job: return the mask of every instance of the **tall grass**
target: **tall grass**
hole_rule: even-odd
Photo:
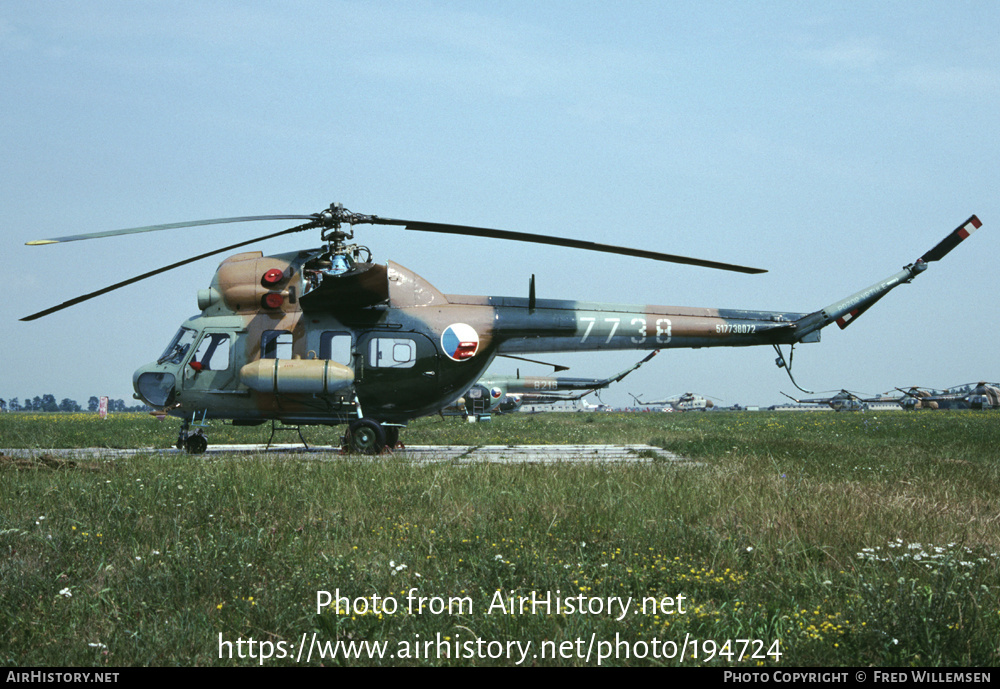
[[[293,665],[301,642],[387,641],[396,658],[311,658],[309,664],[507,665],[519,662],[519,646],[507,646],[493,659],[487,642],[532,642],[524,664],[596,665],[598,649],[613,653],[606,665],[995,665],[1000,635],[997,414],[967,412],[833,414],[515,414],[484,425],[428,418],[403,431],[408,444],[568,442],[652,443],[700,462],[696,464],[415,465],[398,456],[372,460],[332,455],[166,456],[148,453],[125,459],[74,460],[73,465],[45,457],[49,447],[170,446],[177,425],[137,415],[114,415],[104,424],[71,415],[0,415],[0,446],[38,448],[35,461],[0,461],[0,661],[14,665],[231,665],[260,663],[239,640],[271,643],[271,664]],[[504,613],[490,606],[497,591],[505,595],[633,599],[629,614]],[[395,614],[327,605],[317,612],[317,591],[338,591],[351,600],[393,597]],[[211,442],[265,442],[271,428],[211,428]],[[336,444],[341,429],[308,429],[309,444]],[[663,643],[697,640],[681,658]],[[483,657],[466,657],[464,643],[480,639]],[[409,592],[426,599],[423,612],[406,608]],[[454,601],[452,609],[430,610],[431,601]],[[670,601],[654,612],[650,601]]]

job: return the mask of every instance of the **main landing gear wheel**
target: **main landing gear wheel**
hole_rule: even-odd
[[[386,445],[386,432],[380,424],[369,419],[359,419],[349,424],[348,441],[349,449],[353,452],[372,455],[381,453]]]
[[[394,449],[398,446],[400,430],[399,427],[393,426],[385,426],[383,429],[385,433],[386,441],[386,448]]]

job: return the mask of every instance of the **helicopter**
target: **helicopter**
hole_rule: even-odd
[[[943,393],[939,391],[920,387],[912,386],[904,390],[903,388],[894,388],[903,394],[899,399],[899,404],[904,410],[909,411],[924,409],[937,409],[941,408],[936,398]]]
[[[932,408],[964,408],[981,410],[1000,408],[1000,384],[981,381],[975,384],[969,384],[962,386],[956,386],[941,394],[933,394],[927,393],[917,397],[920,404]]]
[[[606,388],[612,384],[620,381],[654,357],[659,351],[655,350],[639,362],[613,376],[602,379],[553,376],[506,376],[500,375],[483,377],[450,407],[441,411],[446,414],[460,414],[476,418],[494,413],[507,413],[515,411],[525,404],[548,404],[579,399],[591,392]],[[583,391],[574,396],[574,391]]]
[[[830,406],[835,411],[866,411],[871,403],[895,403],[900,404],[899,398],[878,397],[870,398],[863,398],[853,392],[843,389],[831,397],[824,398],[798,399],[782,392],[783,395],[800,404],[818,404]]]
[[[533,278],[526,297],[446,295],[414,272],[392,261],[374,263],[370,248],[353,242],[356,225],[386,225],[415,231],[494,238],[582,249],[750,274],[766,272],[752,267],[560,237],[460,225],[388,218],[351,212],[338,203],[318,213],[209,219],[66,236],[27,243],[39,245],[217,224],[278,220],[305,221],[293,227],[191,257],[117,283],[22,318],[31,321],[188,263],[268,239],[304,231],[319,230],[321,246],[266,257],[259,251],[244,251],[222,260],[209,287],[196,292],[199,314],[184,322],[158,358],[133,372],[135,398],[183,421],[176,444],[191,453],[203,453],[209,443],[202,429],[210,419],[231,420],[234,425],[251,426],[265,423],[347,425],[343,443],[355,452],[374,454],[397,443],[400,430],[412,419],[432,414],[454,402],[480,378],[497,355],[574,351],[649,350],[662,348],[772,345],[784,366],[780,345],[819,342],[821,329],[835,322],[843,329],[895,287],[910,282],[982,225],[973,215],[927,253],[889,277],[824,308],[806,313],[664,306],[638,306],[537,298]]]
[[[712,397],[699,395],[690,391],[661,400],[643,401],[637,396],[630,394],[637,406],[658,407],[666,407],[674,411],[691,411],[698,410],[705,411],[714,408],[715,405],[713,400],[722,401]]]
[[[1000,408],[1000,385],[995,383],[979,382],[967,393],[961,398],[973,409],[993,409]]]

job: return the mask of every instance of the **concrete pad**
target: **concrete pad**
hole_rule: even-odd
[[[202,457],[211,458],[243,454],[294,455],[309,459],[362,459],[372,461],[406,460],[420,464],[443,463],[532,463],[545,464],[568,463],[649,463],[656,461],[691,463],[688,459],[659,448],[643,444],[627,445],[492,445],[482,446],[460,445],[434,445],[410,446],[377,456],[352,455],[342,454],[339,447],[327,446],[312,446],[305,448],[300,444],[273,444],[267,451],[265,444],[229,445],[210,445]],[[175,448],[161,449],[151,448],[123,449],[87,448],[83,449],[0,449],[1,454],[16,457],[29,457],[45,454],[67,458],[101,458],[122,459],[141,454],[159,454],[165,456],[192,456]]]

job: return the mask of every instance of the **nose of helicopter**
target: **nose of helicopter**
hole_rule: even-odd
[[[155,364],[151,364],[140,368],[133,373],[133,387],[138,397],[152,408],[164,408],[173,402],[174,396],[176,379],[172,373],[162,370],[162,367]]]

